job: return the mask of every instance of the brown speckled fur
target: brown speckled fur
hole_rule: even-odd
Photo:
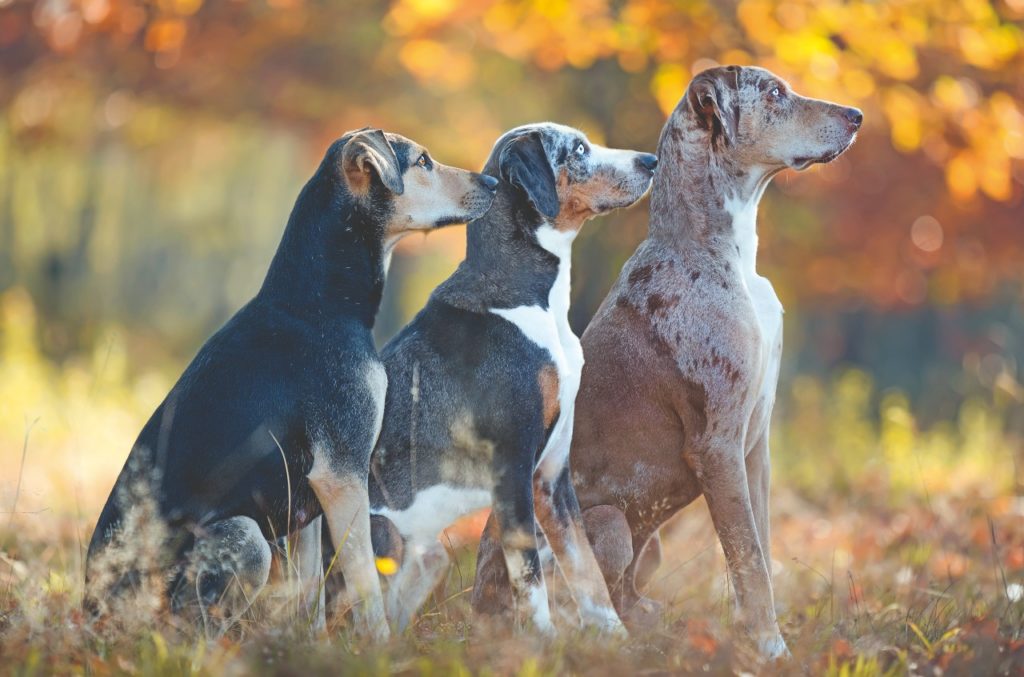
[[[661,161],[652,189],[649,236],[635,251],[581,339],[586,360],[577,397],[571,459],[574,481],[587,528],[618,612],[634,623],[657,608],[637,592],[661,559],[656,529],[703,493],[724,549],[736,595],[740,624],[764,657],[772,658],[787,654],[776,620],[770,574],[768,503],[769,463],[767,438],[781,353],[781,307],[768,281],[756,274],[755,207],[770,179],[781,170],[830,161],[851,144],[860,122],[860,111],[792,94],[782,80],[763,69],[730,67],[708,70],[695,78],[663,129],[658,151]]]

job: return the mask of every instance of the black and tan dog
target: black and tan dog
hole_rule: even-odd
[[[370,542],[366,484],[370,454],[380,429],[387,379],[373,344],[371,332],[381,298],[390,247],[403,233],[467,221],[484,213],[494,198],[497,179],[435,163],[422,146],[400,136],[365,128],[347,134],[330,146],[318,170],[301,191],[265,280],[257,295],[207,341],[141,432],[103,510],[90,543],[87,583],[91,607],[102,607],[108,595],[121,593],[145,576],[161,578],[176,610],[197,603],[203,614],[216,602],[235,617],[266,583],[271,564],[271,539],[296,534],[300,573],[307,583],[307,600],[315,610],[319,595],[321,515],[325,516],[334,542],[343,544],[338,561],[351,592],[363,601],[354,608],[358,627],[378,639],[389,635]],[[138,534],[126,534],[140,489],[154,501],[166,530],[161,571],[140,571],[132,561],[103,555],[131,546]],[[115,560],[124,564],[120,570],[106,568]],[[322,602],[316,616],[322,625]]]
[[[654,155],[597,146],[576,130],[553,124],[534,124],[507,132],[495,145],[483,171],[501,178],[491,211],[468,226],[466,259],[452,276],[435,290],[425,308],[381,351],[389,381],[382,432],[371,463],[370,494],[372,514],[390,519],[405,541],[401,568],[389,587],[387,604],[390,619],[404,628],[444,572],[449,557],[438,538],[442,529],[469,512],[493,504],[495,537],[511,574],[515,598],[541,632],[553,631],[546,589],[538,558],[535,515],[553,549],[586,624],[617,630],[622,628],[583,532],[567,466],[575,397],[582,363],[580,344],[568,325],[571,243],[586,219],[637,202],[648,190],[657,160]]]
[[[626,617],[653,606],[636,591],[659,561],[658,527],[702,494],[722,545],[735,592],[740,623],[763,657],[774,658],[788,653],[776,620],[770,571],[769,430],[782,348],[782,308],[770,282],[756,272],[757,237],[755,220],[758,202],[771,179],[786,168],[799,170],[835,159],[852,144],[863,118],[860,110],[797,95],[780,77],[760,68],[730,66],[706,71],[696,76],[664,127],[658,151],[662,163],[652,189],[649,234],[628,262],[582,338],[586,361],[579,392],[571,457],[573,476],[588,531],[617,608]],[[502,580],[498,559],[487,555],[499,547],[485,538],[480,556],[492,564],[478,574],[478,584]],[[502,606],[501,596],[492,593],[479,600],[486,607]]]

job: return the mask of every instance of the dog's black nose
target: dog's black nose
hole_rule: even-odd
[[[652,172],[654,171],[658,164],[658,159],[656,155],[647,153],[642,153],[637,156],[635,160],[638,166]]]
[[[492,192],[496,190],[499,183],[499,180],[496,178],[486,174],[480,174],[479,177],[481,182],[486,188]]]
[[[863,114],[861,110],[852,107],[845,109],[844,114],[850,124],[857,128],[861,126],[863,119]]]

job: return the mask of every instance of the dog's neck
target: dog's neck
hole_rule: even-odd
[[[756,266],[758,240],[756,228],[757,206],[770,180],[779,170],[771,167],[742,166],[714,148],[707,138],[708,133],[694,123],[688,124],[674,116],[663,133],[659,148],[660,163],[652,187],[650,211],[650,238],[674,248],[686,249],[696,246],[730,258],[738,257],[744,273],[754,273]]]
[[[456,307],[477,312],[487,312],[491,309],[535,305],[547,307],[551,290],[559,274],[560,256],[544,246],[535,235],[543,218],[530,204],[525,202],[517,188],[502,182],[490,209],[483,217],[468,223],[466,257],[455,272],[435,290],[434,297]],[[541,223],[539,230],[546,230],[545,223]]]
[[[373,326],[382,298],[387,258],[383,242],[384,214],[374,214],[355,202],[339,184],[316,175],[303,189],[292,212],[280,244],[258,296],[307,321],[322,322],[344,316],[355,318],[369,329]]]

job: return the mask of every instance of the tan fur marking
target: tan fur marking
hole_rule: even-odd
[[[557,369],[549,364],[542,367],[538,375],[538,380],[543,402],[543,417],[545,429],[550,428],[557,418],[560,412],[559,387],[559,379]]]
[[[558,176],[557,188],[561,209],[553,224],[556,229],[563,232],[578,231],[585,222],[599,213],[598,204],[601,198],[615,195],[622,192],[609,172],[598,172],[584,182],[569,183],[567,174],[564,169]]]
[[[435,226],[434,219],[447,218],[463,214],[470,216],[480,215],[480,205],[485,209],[490,203],[490,195],[476,182],[472,173],[435,162],[432,171],[413,166],[404,173],[405,190],[403,194],[395,197],[393,215],[386,227],[388,237],[394,238],[415,230],[432,230]],[[413,162],[424,151],[416,150],[408,154],[409,162]]]
[[[368,194],[371,181],[371,176],[367,170],[355,168],[346,168],[344,172],[349,189],[352,195],[357,198],[363,198]]]

